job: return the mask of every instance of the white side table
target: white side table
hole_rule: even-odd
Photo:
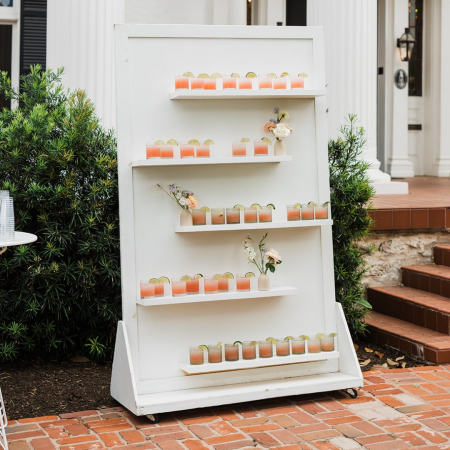
[[[16,231],[14,240],[10,241],[0,241],[0,254],[4,253],[8,247],[22,245],[34,242],[37,240],[37,236],[33,234],[22,232]],[[8,450],[8,446],[6,436],[7,417],[2,395],[1,388],[0,390],[0,450]]]

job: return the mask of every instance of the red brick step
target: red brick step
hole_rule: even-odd
[[[418,326],[405,321],[373,311],[365,319],[372,338],[376,342],[380,344],[385,344],[416,356],[437,363],[445,363],[450,362],[450,336],[430,330],[424,327]]]
[[[446,245],[442,244],[440,245],[436,245],[434,248],[434,260],[435,264],[450,267],[450,244]]]
[[[416,265],[412,266],[407,266],[402,268],[402,281],[405,286],[415,289],[419,289],[428,292],[445,297],[450,298],[450,267],[442,265]]]
[[[393,286],[383,286],[368,288],[368,300],[374,311],[391,316],[440,333],[449,334],[450,328],[450,300],[444,297],[427,292],[407,287]]]

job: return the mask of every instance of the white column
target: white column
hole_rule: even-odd
[[[377,0],[315,0],[308,3],[307,25],[324,26],[326,72],[327,76],[328,126],[330,138],[336,138],[340,127],[350,112],[358,115],[360,125],[366,129],[367,144],[362,157],[371,164],[368,174],[378,194],[393,193],[407,193],[407,183],[391,183],[391,177],[380,170],[380,163],[377,158]]]

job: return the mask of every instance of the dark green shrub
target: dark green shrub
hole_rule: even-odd
[[[365,329],[364,318],[371,306],[365,299],[365,293],[361,281],[366,269],[362,251],[354,244],[368,234],[371,224],[371,219],[368,213],[370,206],[370,201],[374,194],[374,188],[370,185],[367,170],[370,164],[358,158],[366,141],[364,129],[356,126],[357,116],[349,115],[348,124],[342,127],[340,131],[342,136],[335,140],[330,140],[328,145],[329,157],[332,216],[334,221],[333,232],[334,265],[336,298],[342,305],[350,330],[354,335],[363,333]]]
[[[92,103],[83,91],[65,92],[60,81],[61,72],[43,71],[37,65],[21,81],[20,94],[12,89],[6,72],[0,73],[0,91],[21,106],[10,111],[5,108],[0,114],[0,189],[9,189],[15,203],[16,229],[37,234],[38,241],[30,245],[9,248],[0,258],[0,360],[14,359],[29,354],[48,356],[86,353],[99,358],[107,356],[112,351],[117,321],[120,317],[120,277],[116,143],[113,130],[106,130],[101,127]]]

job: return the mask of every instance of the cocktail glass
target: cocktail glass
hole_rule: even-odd
[[[319,341],[321,341],[320,346],[321,346],[321,350],[325,352],[332,351],[334,351],[335,347],[334,337],[325,337],[327,338],[323,338]]]
[[[211,276],[205,276],[204,279],[204,290],[205,294],[214,294],[218,293],[218,279],[215,279]]]
[[[259,209],[259,222],[261,223],[268,222],[272,222],[272,209],[267,207],[263,207],[260,211]]]
[[[216,90],[217,88],[217,79],[213,78],[208,78],[204,79],[204,89],[207,90]]]
[[[257,156],[268,156],[268,143],[263,141],[254,141],[254,155]]]
[[[161,282],[157,283],[159,284],[154,284],[155,288],[155,297],[160,297],[164,296],[164,289],[165,283]]]
[[[266,74],[259,74],[258,77],[258,81],[259,89],[272,89],[272,78],[270,77]]]
[[[187,282],[174,279],[173,278],[171,282],[172,286],[172,294],[174,297],[185,296],[186,294],[186,283]]]
[[[291,340],[292,354],[304,354],[305,352],[305,340],[300,338],[295,339]]]
[[[259,357],[264,358],[268,358],[273,356],[273,347],[272,342],[264,341],[259,341]]]
[[[328,219],[328,203],[320,206],[316,206],[315,209],[315,218],[318,219]]]
[[[297,208],[293,205],[288,205],[287,208],[287,220],[290,221],[296,221],[300,220],[300,208]]]
[[[190,364],[193,365],[199,365],[204,363],[204,350],[197,347],[191,346],[189,350],[190,350]]]
[[[276,351],[276,355],[279,356],[289,356],[290,354],[290,347],[289,340],[285,340],[282,338],[278,339],[277,338]]]
[[[257,223],[258,221],[257,214],[257,210],[249,207],[245,207],[244,212],[244,222],[247,223]]]
[[[314,218],[314,207],[313,205],[303,204],[301,210],[301,216],[302,220],[313,220]]]
[[[252,79],[250,78],[239,78],[238,81],[238,89],[241,90],[251,90],[252,88]]]
[[[286,76],[284,77],[273,79],[273,89],[285,89],[287,88],[287,84],[286,82],[287,78]]]
[[[222,362],[222,350],[221,346],[214,345],[210,344],[209,346],[208,344],[208,362],[211,363],[218,363]]]
[[[160,146],[160,157],[163,158],[173,158],[173,145],[164,145]]]
[[[155,285],[146,281],[142,280],[140,282],[140,294],[141,298],[151,298],[155,296]]]
[[[199,90],[197,89],[203,90],[204,88],[204,81],[206,81],[202,78],[191,78],[191,90]]]
[[[239,224],[240,222],[240,211],[233,208],[227,208],[226,211],[226,216],[227,224]]]
[[[236,288],[238,292],[245,292],[250,291],[250,278],[245,276],[244,274],[237,274],[236,277]]]
[[[246,143],[238,142],[233,142],[232,145],[232,155],[235,156],[246,156]]]
[[[195,146],[191,144],[185,143],[181,143],[180,146],[180,156],[181,158],[194,157],[195,155]]]
[[[321,350],[320,339],[311,339],[307,341],[308,343],[308,353],[317,353],[321,352]]]
[[[242,356],[244,360],[249,360],[256,359],[256,345],[250,341],[244,341],[242,344]]]
[[[223,85],[223,89],[236,89],[236,77],[232,77],[231,75],[224,75],[222,79]]]
[[[175,90],[188,89],[189,89],[189,77],[184,76],[182,75],[178,75],[180,76],[175,76]]]
[[[196,226],[202,225],[206,225],[206,210],[204,209],[192,209],[192,215],[193,225]]]
[[[221,277],[223,278],[218,279],[218,288],[220,292],[228,292],[229,290],[229,279],[227,278]]]
[[[304,89],[304,77],[296,76],[291,76],[290,81],[291,89]]]
[[[186,281],[186,291],[188,295],[192,295],[199,294],[199,279],[197,279],[193,277],[192,276],[190,281]]]
[[[234,344],[226,343],[225,346],[225,360],[228,361],[235,361],[239,360],[239,346]]]
[[[146,157],[147,159],[154,158],[159,158],[160,156],[160,145],[150,144],[152,143],[147,143],[146,146]]]
[[[210,145],[208,144],[200,144],[200,145],[196,147],[196,157],[210,157]]]
[[[225,215],[224,208],[212,208],[211,211],[211,221],[212,225],[221,225],[225,224]]]

